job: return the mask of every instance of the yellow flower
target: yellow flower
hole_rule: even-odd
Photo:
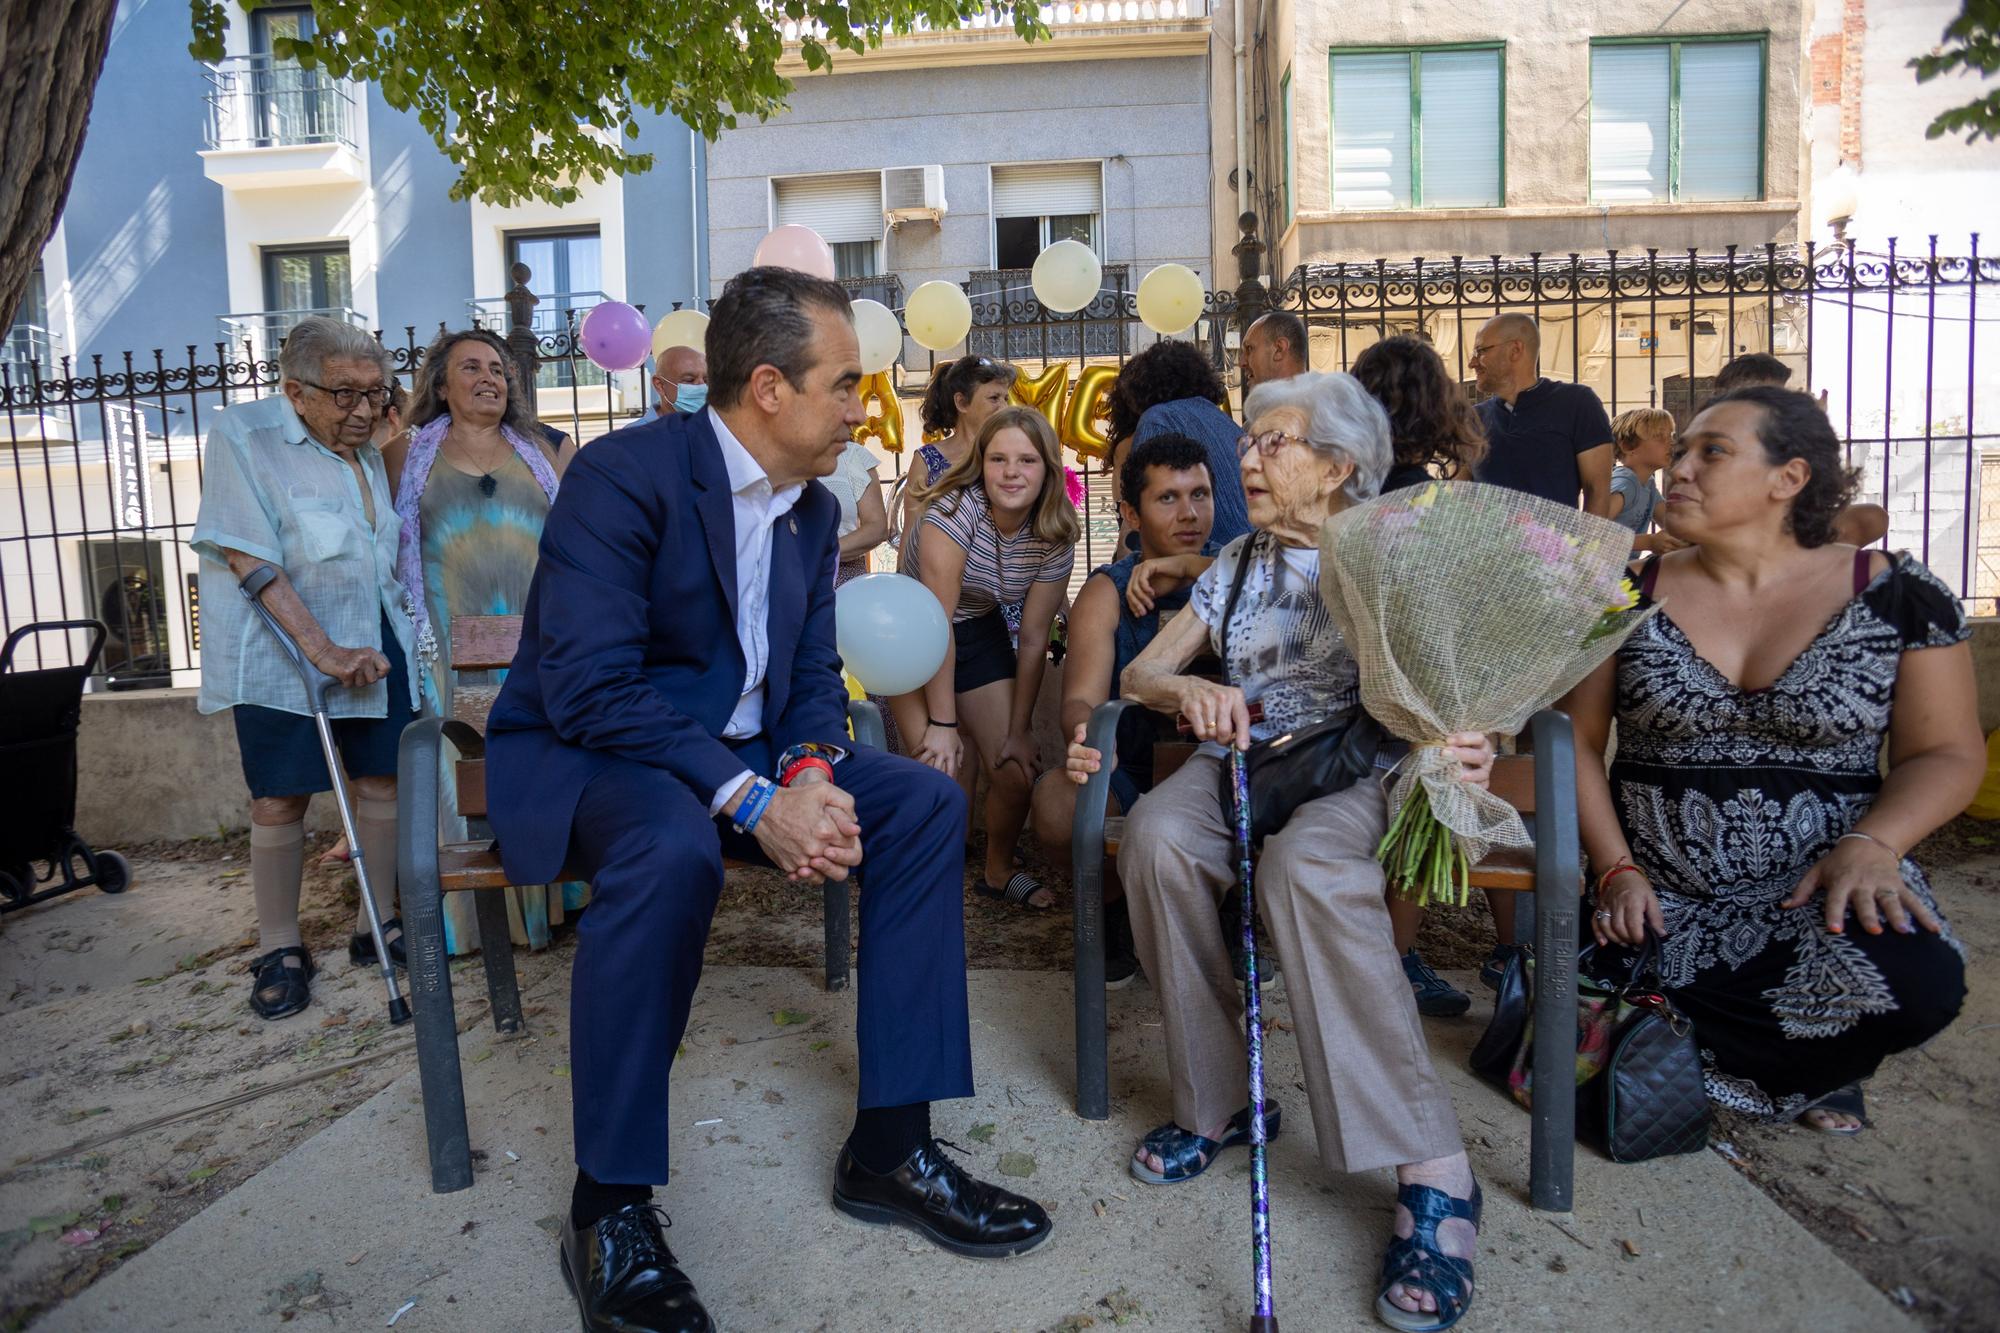
[[[1607,614],[1615,614],[1633,609],[1637,605],[1638,592],[1629,578],[1622,578],[1616,593],[1617,600],[1607,608]]]
[[[1419,495],[1412,500],[1413,507],[1424,508],[1431,507],[1435,502],[1440,492],[1439,484],[1433,482]]]

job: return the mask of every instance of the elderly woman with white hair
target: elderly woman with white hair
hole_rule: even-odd
[[[1200,1175],[1223,1149],[1249,1141],[1243,1000],[1215,907],[1236,876],[1232,823],[1220,789],[1225,751],[1314,723],[1358,703],[1358,669],[1318,590],[1319,532],[1329,516],[1376,497],[1392,460],[1389,420],[1380,405],[1348,374],[1309,374],[1256,386],[1245,406],[1250,428],[1237,444],[1252,532],[1230,543],[1197,581],[1188,605],[1123,673],[1122,693],[1148,707],[1182,715],[1208,745],[1137,804],[1127,821],[1119,861],[1139,957],[1160,995],[1174,1119],[1146,1136],[1131,1160],[1131,1174],[1149,1184],[1175,1184]],[[1322,1163],[1351,1173],[1394,1166],[1399,1180],[1395,1232],[1383,1265],[1377,1315],[1400,1330],[1436,1330],[1451,1326],[1469,1305],[1480,1200],[1447,1088],[1434,1070],[1395,945],[1375,849],[1386,830],[1386,801],[1381,781],[1371,778],[1300,804],[1284,827],[1264,841],[1255,896],[1283,968]],[[1223,653],[1222,622],[1231,587],[1242,562],[1251,562],[1228,627],[1225,684],[1182,673],[1203,652]],[[1464,733],[1447,739],[1465,781],[1486,782],[1494,755],[1488,737]],[[1278,1132],[1279,1107],[1267,1102],[1266,1130]]]

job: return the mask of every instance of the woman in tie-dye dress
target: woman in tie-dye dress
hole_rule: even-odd
[[[416,381],[407,437],[389,458],[403,529],[398,572],[415,611],[418,665],[426,708],[449,717],[456,688],[498,684],[502,673],[454,673],[450,659],[450,622],[453,615],[518,615],[524,612],[542,529],[561,473],[576,450],[572,440],[534,421],[530,391],[515,383],[510,352],[496,335],[477,330],[442,334],[427,351]],[[547,946],[550,925],[585,903],[587,886],[575,884],[511,887],[506,891],[513,942],[535,948]],[[478,929],[471,894],[446,895],[444,915],[448,948],[455,955],[478,947]],[[463,820],[447,814],[445,836],[455,841],[472,837]]]

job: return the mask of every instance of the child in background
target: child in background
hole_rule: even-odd
[[[1662,531],[1649,532],[1655,510],[1662,498],[1654,479],[1658,472],[1670,464],[1676,423],[1670,412],[1655,408],[1640,408],[1621,413],[1612,422],[1616,461],[1612,474],[1613,511],[1611,517],[1634,532],[1633,552],[1668,552],[1687,545]]]

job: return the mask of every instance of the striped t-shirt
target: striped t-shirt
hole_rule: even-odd
[[[983,487],[974,484],[955,496],[940,496],[927,508],[922,526],[937,529],[966,552],[966,563],[954,623],[967,622],[1004,605],[1020,603],[1034,582],[1067,583],[1074,561],[1074,545],[1050,542],[1036,536],[1032,520],[1023,523],[1012,537],[1003,538],[994,526]]]

